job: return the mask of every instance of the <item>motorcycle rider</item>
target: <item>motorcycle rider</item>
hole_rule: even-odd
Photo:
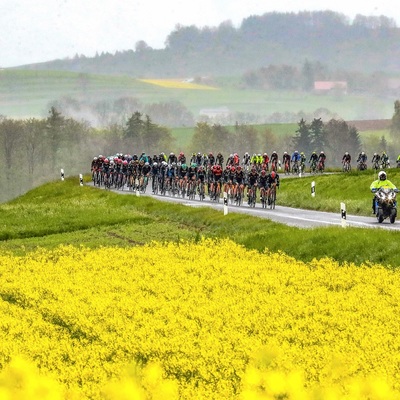
[[[392,189],[397,190],[396,186],[389,180],[387,179],[387,175],[385,171],[381,170],[378,174],[378,179],[372,182],[370,186],[370,190],[374,193],[379,189],[383,187],[384,188],[388,188]],[[373,214],[377,213],[376,212],[375,207],[375,196],[374,196],[372,204]]]

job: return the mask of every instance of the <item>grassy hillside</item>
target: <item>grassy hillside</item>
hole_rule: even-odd
[[[87,103],[93,103],[103,100],[111,100],[126,96],[137,98],[145,104],[164,102],[174,100],[182,102],[196,118],[202,109],[209,108],[227,107],[231,112],[241,112],[269,116],[275,113],[298,112],[312,113],[316,110],[324,108],[346,120],[389,118],[393,115],[393,99],[349,95],[345,96],[325,96],[293,92],[283,92],[239,89],[232,84],[217,86],[217,90],[197,90],[181,88],[166,87],[145,82],[125,76],[101,75],[51,71],[7,70],[0,70],[0,114],[10,117],[41,117],[47,114],[49,101],[54,101],[64,96],[68,96]]]
[[[231,213],[226,216],[222,213],[205,207],[195,208],[164,203],[152,198],[111,193],[88,186],[80,187],[77,180],[71,178],[63,182],[54,182],[41,186],[14,200],[0,206],[1,223],[0,230],[0,250],[22,254],[40,247],[52,249],[61,244],[98,248],[105,245],[123,247],[140,246],[153,240],[178,242],[182,239],[197,240],[201,237],[229,238],[249,249],[282,251],[300,260],[306,261],[327,256],[342,262],[373,262],[396,267],[400,265],[397,255],[397,244],[400,238],[400,233],[381,230],[352,228],[332,228],[300,229],[277,224],[268,220]],[[347,201],[349,214],[354,213],[370,215],[371,197],[368,187],[373,177],[369,172],[362,174],[315,177],[317,194],[314,200],[310,195],[310,179],[284,179],[278,194],[278,203],[324,210],[339,211],[340,201]],[[400,187],[400,172],[390,171],[389,178]],[[379,252],[375,247],[379,235]]]

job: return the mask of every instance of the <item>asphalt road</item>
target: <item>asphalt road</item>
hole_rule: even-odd
[[[270,219],[270,220],[292,226],[303,228],[311,228],[325,226],[333,226],[367,228],[394,230],[400,230],[400,223],[396,222],[392,225],[388,219],[381,223],[379,223],[374,215],[369,216],[358,216],[346,214],[346,218],[342,218],[342,212],[338,203],[338,212],[336,213],[300,209],[276,205],[275,209],[263,209],[260,203],[256,204],[255,208],[250,208],[245,201],[240,207],[228,204],[226,210],[222,198],[219,203],[205,199],[204,201],[183,199],[180,197],[174,197],[151,194],[151,188],[149,184],[146,194],[140,194],[140,196],[150,196],[159,200],[182,204],[193,207],[211,207],[220,211],[229,213],[234,212],[252,215],[257,217]],[[137,195],[137,193],[126,190],[115,191],[122,194]]]

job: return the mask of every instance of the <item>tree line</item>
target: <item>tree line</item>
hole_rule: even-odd
[[[330,11],[320,11],[312,12],[305,11],[296,13],[272,12],[245,18],[237,28],[229,21],[225,21],[216,27],[207,26],[203,27],[177,25],[167,37],[164,49],[154,49],[141,40],[131,44],[133,48],[112,53],[102,52],[93,57],[77,55],[71,59],[58,60],[29,66],[30,68],[65,70],[95,73],[124,74],[135,77],[220,76],[239,76],[249,71],[272,65],[298,66],[308,60],[312,63],[320,63],[331,66],[333,70],[338,69],[368,74],[378,71],[397,74],[399,66],[400,49],[392,44],[400,42],[400,30],[393,19],[383,16],[369,16],[358,15],[352,20],[343,14]]]
[[[221,152],[225,155],[236,152],[243,154],[247,152],[254,154],[276,151],[280,154],[297,150],[309,155],[313,151],[325,151],[328,157],[327,166],[340,165],[341,158],[346,151],[355,156],[359,151],[364,150],[370,155],[374,152],[386,151],[392,158],[397,156],[399,151],[400,125],[400,100],[395,100],[389,143],[386,137],[361,138],[357,129],[343,120],[331,119],[325,122],[320,118],[315,118],[310,122],[301,117],[296,131],[277,136],[267,127],[236,123],[229,126],[205,121],[196,123],[190,141],[186,148],[177,142],[171,130],[152,121],[150,116],[139,111],[131,112],[123,122],[111,124],[101,128],[94,128],[87,122],[67,117],[54,107],[51,107],[46,118],[40,119],[33,118],[18,120],[0,116],[0,165],[3,172],[0,176],[0,202],[4,202],[24,193],[30,189],[51,180],[59,179],[62,168],[67,176],[89,173],[91,160],[101,154],[107,156],[118,153],[129,154],[139,154],[143,152],[154,154],[182,151],[189,154],[193,152]]]

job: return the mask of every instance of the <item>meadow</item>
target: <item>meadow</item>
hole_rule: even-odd
[[[55,71],[35,71],[6,69],[0,71],[0,114],[13,118],[43,117],[47,115],[48,104],[62,97],[67,96],[86,102],[96,102],[100,100],[111,100],[127,96],[136,98],[145,104],[174,100],[179,101],[197,118],[201,109],[226,107],[233,112],[249,113],[268,116],[274,113],[299,112],[312,113],[316,110],[324,108],[346,120],[389,118],[393,115],[393,99],[357,95],[337,96],[325,96],[302,93],[239,89],[239,77],[236,86],[220,77],[212,87],[219,90],[210,90],[209,86],[184,83],[185,79],[163,80],[164,86],[160,85],[161,80],[147,80],[147,82],[125,76],[102,75]]]
[[[10,202],[0,205],[0,274],[2,281],[0,292],[0,398],[59,399],[190,399],[400,399],[398,345],[399,262],[396,253],[399,233],[373,229],[343,228],[300,229],[281,225],[267,220],[231,213],[227,214],[204,207],[196,208],[164,203],[152,198],[118,194],[80,185],[75,177],[41,186]],[[279,203],[315,209],[336,209],[341,201],[346,200],[353,213],[368,214],[370,209],[369,185],[373,177],[370,171],[359,173],[283,179],[278,195]],[[309,185],[312,178],[316,181],[317,195],[312,200]],[[397,183],[400,172],[391,170],[388,178]]]

